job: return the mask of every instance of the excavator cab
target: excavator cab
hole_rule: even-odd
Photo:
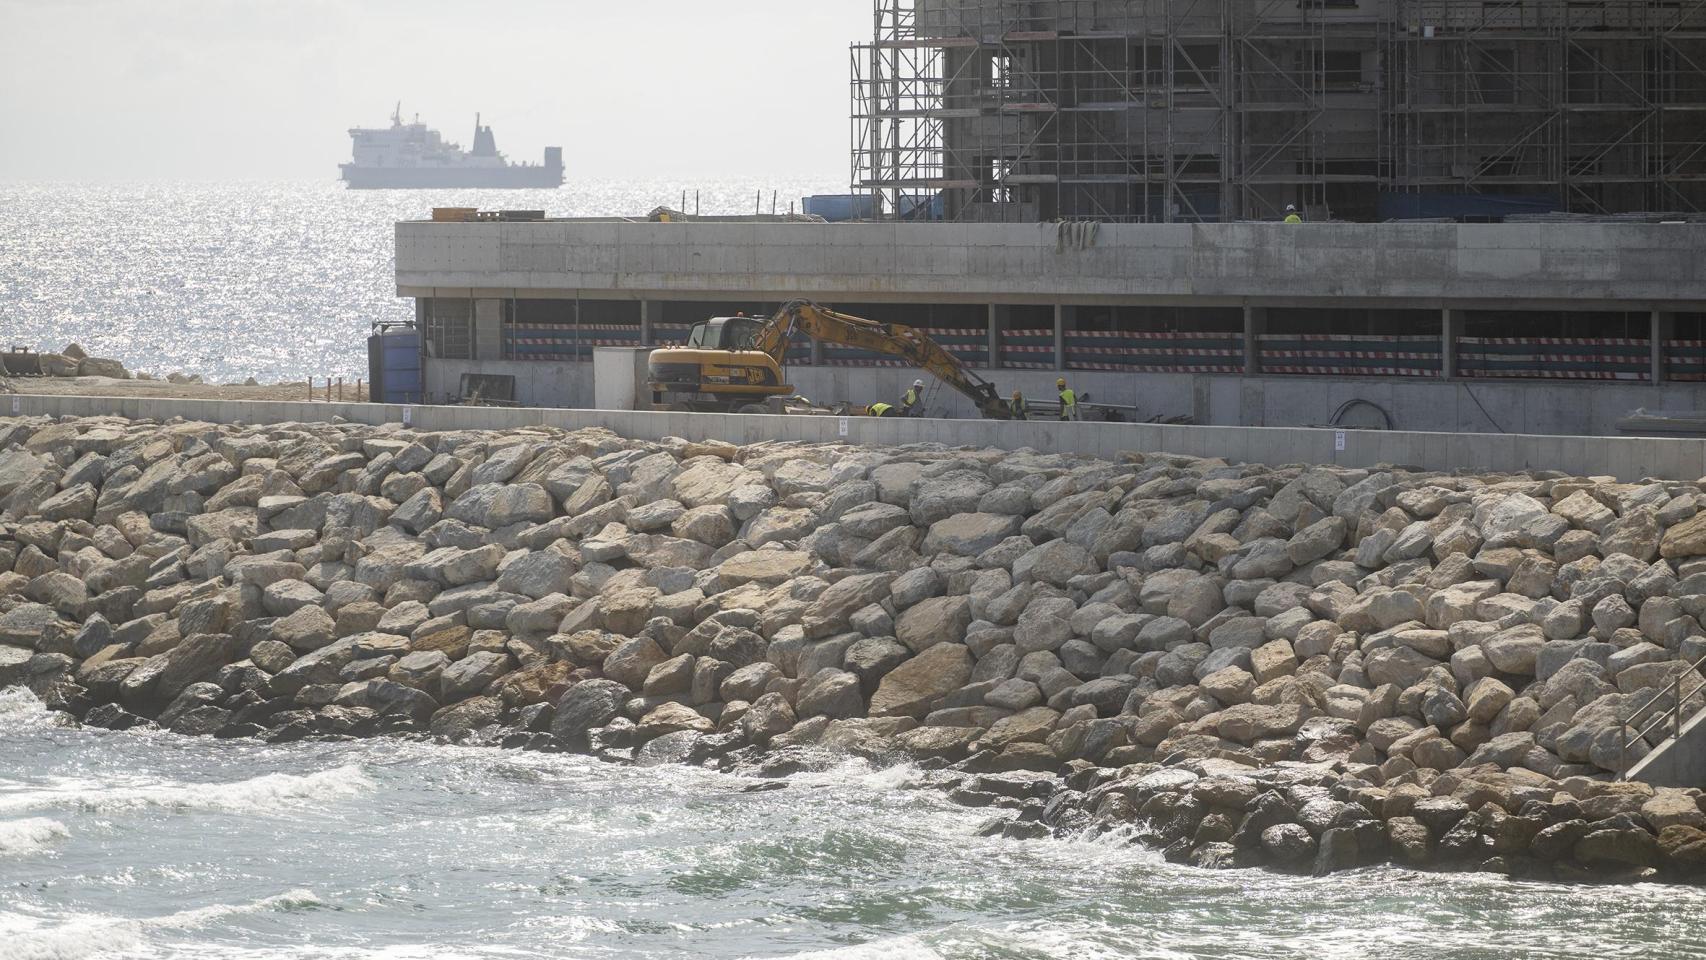
[[[737,316],[733,317],[718,317],[697,323],[692,326],[684,346],[688,348],[714,350],[755,350],[758,333],[765,321],[757,318]]]

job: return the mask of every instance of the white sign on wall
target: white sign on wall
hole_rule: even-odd
[[[1341,452],[1345,450],[1346,442],[1346,435],[1344,431],[1335,431],[1334,446],[1335,451]]]
[[[408,407],[405,407],[402,412],[402,422],[405,427],[412,425],[412,408]]]
[[[20,413],[21,409],[21,398],[15,394],[11,401],[11,411],[14,415]]]
[[[845,437],[849,435],[849,417],[843,416],[838,418],[838,436]]]

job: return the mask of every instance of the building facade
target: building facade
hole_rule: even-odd
[[[415,299],[424,342],[427,400],[452,402],[465,392],[463,375],[513,377],[515,400],[530,406],[594,406],[594,356],[600,348],[638,348],[680,342],[692,323],[713,315],[768,314],[785,301],[803,296],[867,318],[921,327],[1002,389],[1051,400],[1056,376],[1138,420],[1186,418],[1200,424],[1243,426],[1353,425],[1450,432],[1612,434],[1632,410],[1706,410],[1706,224],[1396,224],[1314,223],[1104,224],[1091,233],[1063,224],[650,222],[548,221],[477,223],[404,222],[396,225],[398,293]],[[886,358],[828,345],[799,344],[785,372],[799,393],[823,401],[897,399],[917,373]],[[942,416],[975,416],[958,394],[934,391],[928,409]]]
[[[1706,212],[1706,0],[874,0],[874,38],[853,48],[853,182],[885,216],[1010,222],[1068,219],[1165,222],[1280,218],[1289,203],[1314,220],[1487,219],[1554,213]]]

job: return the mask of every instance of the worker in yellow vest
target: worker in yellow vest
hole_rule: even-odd
[[[922,379],[917,379],[903,396],[900,411],[900,416],[916,416],[921,414],[921,402],[923,398],[924,386]]]
[[[1028,408],[1021,391],[1015,390],[1012,395],[1009,406],[1011,419],[1019,421],[1028,420]]]
[[[1067,386],[1067,381],[1063,378],[1059,378],[1056,385],[1059,393],[1060,405],[1059,419],[1062,421],[1077,420],[1078,416],[1077,400],[1075,392]]]
[[[1286,215],[1283,222],[1290,224],[1297,224],[1303,222],[1294,205],[1288,204],[1286,207]]]
[[[894,408],[892,405],[883,402],[879,402],[869,406],[867,409],[870,416],[875,417],[885,417],[890,416]]]

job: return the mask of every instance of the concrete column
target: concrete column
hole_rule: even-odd
[[[810,341],[810,363],[814,366],[823,366],[825,362],[825,353],[823,343],[818,340],[814,339]]]
[[[1260,353],[1258,337],[1267,331],[1267,308],[1245,305],[1243,309],[1244,330],[1243,337],[1244,359],[1244,375],[1249,376],[1259,375],[1261,371]]]
[[[1656,386],[1664,383],[1666,379],[1665,363],[1666,351],[1665,342],[1674,338],[1674,315],[1661,311],[1655,310],[1650,313],[1650,323],[1651,383]]]
[[[474,303],[471,359],[487,360],[502,359],[503,353],[502,328],[502,301],[495,299],[476,299]]]
[[[1461,336],[1464,325],[1464,311],[1447,308],[1441,308],[1441,377],[1447,379],[1459,377],[1457,359],[1457,340]]]
[[[648,300],[640,300],[640,345],[654,345],[653,325],[661,311],[661,304]]]
[[[989,304],[988,312],[987,365],[992,368],[1001,367],[1001,335],[1004,330],[1009,328],[1011,323],[1011,307],[1006,305]]]
[[[1065,333],[1067,322],[1067,306],[1056,303],[1054,307],[1053,329],[1054,333],[1054,366],[1057,371],[1065,369]]]

